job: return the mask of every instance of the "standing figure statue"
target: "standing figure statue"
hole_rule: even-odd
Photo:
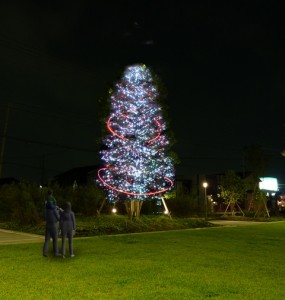
[[[60,219],[59,209],[57,206],[55,197],[53,196],[53,192],[52,190],[48,190],[48,195],[47,199],[45,203],[45,218],[46,224],[45,235],[45,239],[43,249],[43,257],[47,257],[50,239],[52,239],[53,245],[53,250],[54,256],[59,256],[58,249],[58,223]]]
[[[74,212],[71,209],[71,204],[70,202],[66,202],[64,206],[64,208],[60,215],[61,236],[62,238],[62,251],[61,253],[63,258],[65,258],[66,250],[66,240],[68,237],[69,247],[69,251],[70,257],[74,257],[73,244],[73,238],[76,229],[75,216]]]

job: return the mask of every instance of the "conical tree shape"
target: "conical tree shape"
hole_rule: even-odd
[[[112,202],[119,200],[128,201],[143,201],[160,197],[167,192],[173,187],[174,173],[174,164],[172,158],[166,155],[169,149],[169,141],[165,133],[166,126],[161,113],[161,108],[156,101],[158,94],[157,88],[154,83],[151,73],[145,65],[134,65],[127,67],[120,82],[116,84],[114,92],[111,96],[110,106],[111,104],[110,115],[107,121],[107,125],[109,133],[103,141],[104,149],[100,153],[104,167],[101,168],[98,173],[98,183],[107,190],[108,199]]]

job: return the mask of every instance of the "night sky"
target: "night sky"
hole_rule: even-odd
[[[284,6],[271,1],[225,1],[222,6],[213,1],[167,1],[103,1],[99,4],[95,1],[8,1],[0,2],[0,125],[1,145],[4,141],[2,177],[11,177],[40,181],[75,167],[98,164],[98,156],[96,140],[100,134],[97,100],[119,79],[123,69],[131,64],[143,63],[152,68],[164,83],[168,91],[167,103],[171,127],[177,141],[174,149],[182,161],[176,171],[178,176],[187,177],[197,174],[208,174],[219,173],[229,170],[244,171],[243,148],[248,145],[260,145],[272,158],[266,175],[276,177],[285,185],[285,158],[280,155],[285,146],[284,140],[285,52],[285,37]],[[5,119],[8,104],[10,108],[6,123]]]

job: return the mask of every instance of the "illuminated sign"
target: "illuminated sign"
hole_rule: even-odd
[[[274,191],[278,191],[278,183],[277,178],[269,177],[261,177],[260,179],[259,186],[260,190]]]

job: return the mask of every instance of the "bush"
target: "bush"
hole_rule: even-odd
[[[195,215],[199,215],[200,213],[200,209],[198,203],[197,195],[186,193],[182,193],[177,196],[177,197],[167,200],[167,205],[172,215],[186,217],[186,216]]]
[[[39,187],[34,184],[23,182],[18,183],[13,183],[8,185],[4,185],[0,187],[0,195],[1,219],[4,220],[16,221],[21,224],[37,224],[41,219],[40,215],[42,210],[41,197],[41,191]]]
[[[82,237],[100,235],[120,234],[127,233],[149,232],[169,230],[173,230],[193,228],[198,228],[214,226],[214,225],[202,219],[194,218],[171,218],[164,216],[142,216],[138,218],[129,219],[127,216],[119,215],[102,215],[94,217],[88,217],[76,216],[76,237]],[[17,222],[0,222],[0,228],[44,235],[45,231],[45,222],[39,222],[36,226],[28,225],[21,225]]]
[[[97,215],[97,211],[104,199],[103,191],[95,185],[80,186],[74,190],[73,187],[61,187],[57,184],[54,184],[48,187],[43,188],[34,183],[22,182],[18,183],[7,184],[0,186],[0,220],[5,221],[18,222],[19,224],[26,225],[31,224],[35,225],[39,223],[43,220],[44,214],[45,199],[46,199],[48,190],[52,188],[58,206],[62,208],[65,201],[70,201],[74,212],[79,215],[80,214],[87,216],[92,216]]]

